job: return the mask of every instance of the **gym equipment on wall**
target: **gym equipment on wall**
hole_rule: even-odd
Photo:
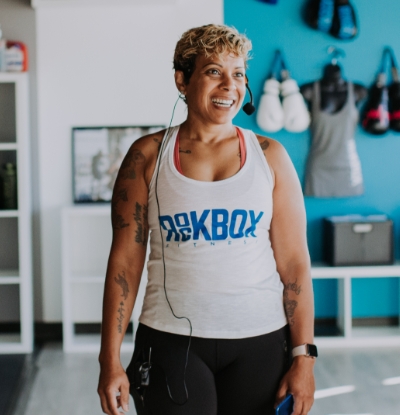
[[[304,18],[307,24],[314,29],[321,31],[341,40],[352,40],[358,33],[358,27],[355,9],[349,0],[308,0],[305,5],[303,12]]]
[[[399,71],[398,66],[393,49],[387,46],[388,55],[390,53],[392,82],[389,86],[389,92],[388,90],[389,98],[389,113],[390,127],[393,131],[400,132],[400,90]]]
[[[283,128],[290,132],[302,132],[308,128],[310,121],[310,116],[296,81],[290,77],[290,74],[285,65],[281,52],[277,49],[274,59],[269,77],[265,82],[264,87],[264,93],[261,98],[259,108],[257,115],[257,123],[262,130],[269,132],[276,132]],[[279,73],[282,83],[278,81]],[[280,101],[279,93],[282,97],[282,102]],[[280,65],[280,71],[277,70]]]
[[[384,135],[390,129],[400,133],[400,84],[399,80],[398,67],[393,49],[389,47],[385,47],[382,55],[380,68],[375,81],[369,91],[369,98],[364,110],[362,125],[365,131],[374,135]],[[387,82],[387,62],[388,58],[390,63],[392,83],[388,86]]]

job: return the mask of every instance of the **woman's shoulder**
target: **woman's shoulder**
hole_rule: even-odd
[[[144,164],[144,170],[145,180],[147,184],[149,184],[156,164],[157,158],[166,129],[165,129],[143,136],[133,142],[127,153],[127,158],[129,156],[135,160],[140,159]]]
[[[289,156],[284,146],[278,141],[269,137],[264,136],[259,134],[255,134],[256,137],[271,170],[275,181],[275,175],[280,175],[284,171],[291,167],[291,161]]]

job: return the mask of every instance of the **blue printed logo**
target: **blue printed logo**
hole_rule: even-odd
[[[173,216],[165,215],[159,217],[161,227],[167,232],[166,241],[184,242],[190,240],[199,240],[201,233],[206,241],[224,240],[228,238],[237,239],[245,237],[256,237],[255,233],[257,225],[264,213],[261,211],[257,216],[253,210],[248,211],[241,209],[236,209],[231,214],[225,209],[206,209],[198,216],[195,210],[188,213],[178,213]],[[206,221],[211,213],[211,235],[205,224]]]

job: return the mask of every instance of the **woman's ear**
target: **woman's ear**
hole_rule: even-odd
[[[178,90],[181,94],[185,95],[186,93],[186,85],[184,81],[184,76],[183,71],[177,70],[176,70],[174,75],[175,79],[175,83]]]

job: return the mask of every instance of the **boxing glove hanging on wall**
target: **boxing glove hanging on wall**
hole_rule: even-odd
[[[389,113],[390,127],[393,131],[400,132],[400,83],[399,79],[398,66],[393,49],[388,46],[386,49],[391,61],[391,68],[392,82],[389,86],[388,94],[389,96]]]
[[[257,123],[260,128],[267,132],[276,132],[284,128],[290,132],[301,132],[307,129],[310,123],[310,116],[303,97],[299,92],[299,88],[296,81],[291,78],[283,59],[280,50],[276,51],[270,74],[264,85],[264,93],[261,98],[257,115]],[[282,84],[278,80],[278,73],[282,80]],[[282,97],[282,103],[280,99],[280,93]],[[281,68],[279,73],[278,67]]]
[[[291,79],[283,59],[281,55],[281,60],[282,68],[281,73],[282,81],[281,85],[282,105],[284,117],[284,128],[290,132],[300,132],[304,131],[309,127],[310,121],[310,115],[303,97],[300,92],[297,82],[293,79]]]
[[[367,103],[364,109],[364,113],[362,123],[364,130],[373,135],[383,135],[388,131],[390,123],[389,122],[388,97],[388,88],[386,84],[385,66],[387,51],[385,48],[382,57],[380,69],[375,82],[370,88]]]
[[[349,0],[308,0],[305,5],[303,14],[305,20],[309,26],[315,29],[331,35],[342,40],[349,40],[354,38],[358,33],[358,28],[356,14],[353,6]]]
[[[263,91],[258,108],[256,120],[259,127],[266,132],[276,132],[282,129],[284,122],[284,117],[283,110],[279,96],[280,92],[280,83],[277,78],[279,72],[278,68],[281,64],[281,56],[280,51],[276,51],[268,79],[265,81]]]

